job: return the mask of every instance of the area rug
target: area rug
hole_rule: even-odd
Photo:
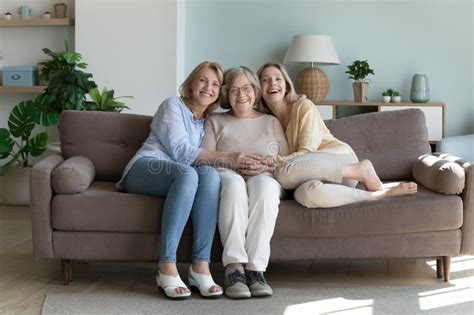
[[[350,287],[349,288],[321,287],[296,289],[276,288],[273,297],[269,298],[242,300],[232,300],[225,298],[214,300],[206,300],[193,293],[192,299],[181,301],[172,301],[165,298],[159,293],[139,292],[128,293],[124,292],[76,293],[48,293],[42,310],[43,315],[61,314],[204,314],[306,314],[459,314],[472,314],[474,307],[474,288],[468,287],[463,288],[440,284],[436,286]]]

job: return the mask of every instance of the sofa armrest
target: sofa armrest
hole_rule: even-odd
[[[462,236],[461,255],[474,255],[474,165],[471,163],[467,163],[463,166],[465,171],[465,187],[462,193],[463,204],[464,210],[463,219]]]
[[[33,255],[36,259],[45,258],[54,258],[52,243],[51,207],[53,192],[51,181],[51,176],[52,172],[64,159],[59,155],[49,155],[38,162],[32,167],[30,182],[30,204],[32,223]]]

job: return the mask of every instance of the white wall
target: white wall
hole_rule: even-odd
[[[94,79],[101,89],[104,85],[109,89],[114,89],[117,96],[124,95],[133,95],[135,100],[125,100],[133,113],[152,115],[164,98],[177,94],[177,82],[181,79],[184,68],[184,36],[177,33],[184,33],[184,26],[179,26],[178,23],[184,23],[184,6],[182,1],[162,0],[76,0],[76,51],[82,54],[84,61],[89,64],[88,71],[94,75]]]

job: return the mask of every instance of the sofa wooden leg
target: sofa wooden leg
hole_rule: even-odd
[[[68,259],[62,259],[61,261],[62,271],[63,275],[64,285],[68,285],[69,283],[72,279],[72,261]]]
[[[443,265],[444,281],[447,282],[450,280],[450,274],[451,260],[451,256],[443,256]]]
[[[437,278],[442,278],[443,274],[442,270],[443,262],[442,258],[438,258],[437,260],[436,258],[436,268]]]

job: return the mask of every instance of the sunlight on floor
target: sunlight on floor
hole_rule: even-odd
[[[418,293],[420,310],[430,310],[447,306],[474,301],[474,256],[465,256],[463,257],[456,257],[452,258],[451,267],[452,278],[449,283],[452,286],[440,289],[427,291]],[[436,270],[436,260],[427,261],[427,264],[434,270]]]
[[[474,301],[474,288],[467,287],[461,288],[455,286],[450,288],[444,289],[443,288],[444,292],[433,293],[429,293],[425,292],[419,293],[419,304],[420,310],[429,310],[462,303]],[[437,291],[442,291],[440,290],[434,290]]]
[[[284,315],[318,314],[329,314],[333,313],[338,314],[349,314],[353,315],[358,314],[363,314],[367,315],[373,313],[371,305],[373,305],[373,299],[361,300],[347,300],[341,297],[337,298],[329,299],[324,300],[292,305],[287,306],[284,312]]]

